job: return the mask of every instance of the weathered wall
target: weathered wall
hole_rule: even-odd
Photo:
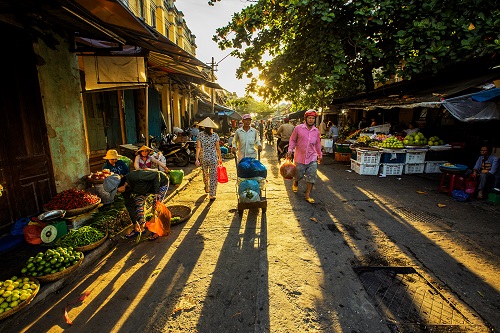
[[[90,172],[83,106],[82,102],[80,78],[76,54],[68,52],[69,46],[62,38],[58,37],[60,43],[55,50],[49,48],[41,41],[34,44],[34,51],[42,59],[38,67],[38,73],[41,93],[47,127],[50,148],[57,192],[80,185],[81,178]]]

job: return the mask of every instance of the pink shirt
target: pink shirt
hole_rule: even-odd
[[[291,152],[295,149],[294,157],[294,161],[298,163],[304,164],[308,164],[312,162],[322,158],[321,143],[320,134],[318,129],[314,126],[309,130],[305,124],[300,124],[295,127],[290,138],[288,151]]]

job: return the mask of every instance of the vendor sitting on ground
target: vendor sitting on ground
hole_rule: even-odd
[[[153,150],[147,146],[143,146],[136,151],[136,155],[134,163],[135,170],[157,170],[158,166],[161,167],[163,171],[168,173],[169,171],[165,164],[160,161],[156,158],[152,156]]]
[[[155,170],[134,170],[122,178],[117,175],[111,175],[104,180],[103,189],[110,194],[112,200],[117,192],[122,194],[125,200],[125,205],[135,226],[135,230],[126,235],[126,237],[133,237],[145,230],[144,204],[149,194],[155,194],[155,199],[154,203],[164,200],[169,186],[169,176],[163,172]],[[159,236],[154,233],[149,239],[154,240]]]
[[[472,174],[473,177],[479,176],[477,189],[478,191],[477,195],[478,199],[482,199],[485,195],[484,191],[491,188],[495,181],[495,175],[497,171],[498,163],[498,158],[492,155],[491,154],[492,150],[492,146],[482,146],[480,150],[481,155],[478,159],[474,167]]]
[[[102,158],[106,160],[106,161],[103,166],[102,169],[108,169],[115,174],[121,175],[122,176],[127,174],[130,172],[129,167],[124,161],[119,159],[121,157],[116,150],[112,149],[113,150],[108,150],[106,155]]]

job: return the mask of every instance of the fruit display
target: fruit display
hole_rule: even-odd
[[[407,146],[416,146],[427,145],[428,141],[423,134],[424,133],[419,132],[418,133],[414,133],[406,136],[403,141],[403,143]]]
[[[404,148],[404,146],[403,142],[399,140],[396,136],[390,136],[383,140],[379,146],[380,148],[399,149]]]
[[[39,283],[34,280],[27,277],[20,277],[14,276],[9,279],[4,281],[0,281],[0,314],[14,309],[24,304],[23,302],[31,300],[32,295],[36,294],[39,288]]]
[[[94,173],[90,173],[87,177],[89,180],[98,181],[102,181],[107,177],[113,174],[109,169],[103,169],[102,171],[98,171]]]
[[[430,137],[427,143],[430,146],[436,146],[443,145],[445,144],[444,140],[441,139],[437,136],[434,136]]]
[[[25,266],[21,269],[21,273],[33,277],[39,277],[57,273],[63,271],[69,267],[75,265],[83,257],[83,253],[75,251],[70,247],[65,248],[61,247],[58,247],[54,249],[49,249],[44,253],[40,252],[34,257],[29,258]]]
[[[84,207],[95,204],[100,202],[100,198],[86,191],[73,188],[73,189],[66,190],[57,194],[53,199],[43,206],[45,210],[70,210]]]

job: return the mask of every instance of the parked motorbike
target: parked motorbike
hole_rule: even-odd
[[[195,164],[196,160],[196,141],[187,141],[186,143],[185,141],[185,146],[187,149],[187,150],[189,157],[189,162],[193,164]]]
[[[288,151],[289,145],[288,143],[279,148],[283,149],[281,151],[281,153],[279,149],[278,152],[278,163],[281,163],[281,159],[287,158],[286,157]],[[290,160],[293,161],[294,156],[293,151]]]
[[[182,142],[176,143],[171,142],[176,137],[170,134],[165,135],[161,135],[161,139],[150,135],[150,147],[161,152],[165,159],[165,164],[173,164],[177,166],[183,167],[188,165],[190,161],[189,151],[186,144]]]

